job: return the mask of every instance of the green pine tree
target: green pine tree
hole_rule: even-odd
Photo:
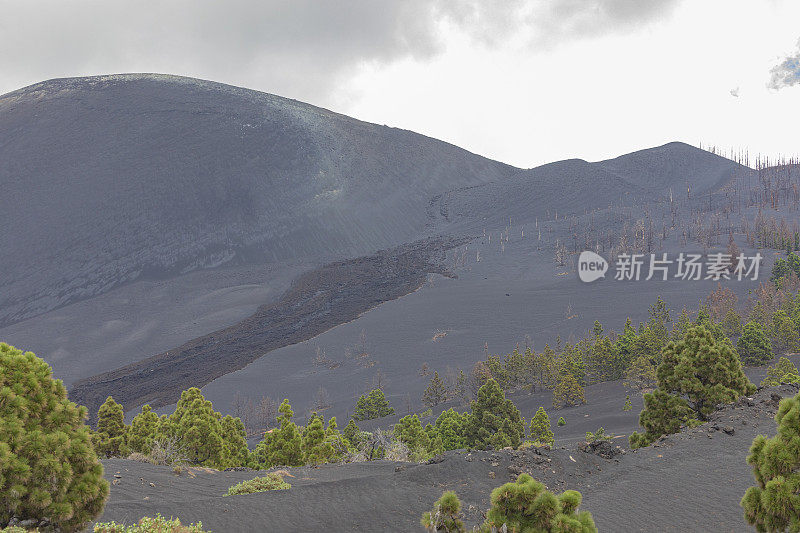
[[[525,428],[519,411],[511,400],[506,399],[502,390],[495,380],[490,379],[478,390],[478,399],[471,404],[471,412],[467,418],[465,425],[465,436],[467,445],[473,447],[481,449],[493,448],[498,449],[509,446],[516,448],[521,442],[525,432]]]
[[[85,424],[87,410],[67,400],[66,390],[61,380],[53,380],[50,366],[31,352],[24,352],[5,343],[0,343],[0,524],[5,524],[14,516],[21,520],[48,518],[55,526],[67,531],[81,530],[101,514],[109,491],[109,484],[103,477],[103,468],[92,445],[90,430]]]
[[[800,449],[800,394],[794,397],[781,400],[775,419],[777,426],[777,434],[771,438],[759,434],[753,441],[747,461],[753,468],[756,485],[747,489],[741,501],[746,521],[760,532],[797,531],[800,527]]]
[[[437,435],[441,437],[443,450],[453,450],[466,448],[467,445],[464,433],[465,429],[466,416],[459,413],[452,408],[442,412],[435,422],[435,430]]]
[[[515,482],[507,483],[493,490],[491,494],[491,507],[487,514],[482,531],[500,531],[504,526],[508,532],[519,532],[578,533],[596,533],[597,529],[589,512],[577,512],[583,497],[578,491],[568,490],[557,496],[546,490],[543,484],[535,480],[527,474],[521,474]]]
[[[159,423],[159,418],[157,414],[153,412],[149,404],[145,404],[142,408],[141,412],[134,417],[128,432],[128,443],[131,451],[146,455],[151,452],[153,442],[156,437]]]
[[[554,435],[551,429],[551,424],[548,416],[543,407],[539,407],[530,424],[530,437],[534,442],[548,445],[552,445],[554,442]]]
[[[553,390],[553,407],[557,408],[565,406],[575,406],[586,403],[583,388],[578,382],[572,373],[563,373],[559,382]]]
[[[356,425],[353,419],[350,419],[344,430],[342,432],[343,437],[346,439],[350,446],[355,447],[359,446],[359,436],[361,432],[360,428]]]
[[[800,383],[800,374],[795,364],[785,357],[781,357],[777,363],[769,368],[765,377],[762,381],[760,385],[764,387],[776,386],[782,383]]]
[[[744,326],[743,332],[737,343],[737,349],[741,359],[744,364],[753,365],[761,365],[767,362],[773,358],[772,350],[769,339],[760,323],[751,321]]]
[[[623,411],[629,411],[633,408],[632,407],[631,401],[629,395],[626,395],[626,397],[623,408]]]
[[[261,468],[268,468],[274,466],[302,466],[304,462],[304,455],[302,447],[302,438],[300,430],[292,420],[294,414],[287,399],[285,399],[278,408],[279,414],[278,419],[279,427],[267,433],[257,446],[253,456],[253,462]]]
[[[693,326],[688,329],[684,339],[670,342],[663,351],[662,362],[657,371],[657,389],[652,393],[644,394],[645,409],[640,414],[639,424],[646,430],[644,434],[633,433],[629,439],[632,448],[646,446],[661,435],[677,432],[681,426],[693,419],[705,420],[720,404],[733,402],[742,395],[754,392],[755,388],[743,373],[739,358],[728,341],[718,340],[703,326]]]
[[[175,410],[164,422],[159,425],[159,433],[167,438],[175,439],[180,445],[182,451],[189,463],[212,467],[225,467],[223,432],[221,422],[221,414],[214,410],[212,402],[206,400],[199,388],[193,387],[182,392]]]
[[[466,529],[461,519],[461,503],[454,491],[446,491],[435,504],[432,511],[424,513],[421,520],[421,524],[430,532],[465,533]]]
[[[333,447],[326,437],[322,419],[319,417],[314,417],[307,425],[302,436],[302,447],[306,463],[316,465],[326,463],[333,456],[334,452]]]
[[[123,407],[114,401],[113,397],[108,396],[106,400],[100,407],[98,411],[98,416],[97,431],[94,436],[95,447],[98,454],[107,457],[127,457],[130,452],[127,442],[127,435],[128,429],[124,423],[124,416]]]
[[[220,466],[229,467],[238,467],[247,466],[249,457],[249,451],[247,446],[246,431],[243,423],[240,418],[227,415],[220,420],[221,430],[221,435],[223,443],[223,455]]]
[[[361,395],[357,402],[356,409],[353,419],[359,421],[380,418],[394,414],[394,409],[390,407],[389,403],[381,389],[374,389],[367,395]]]

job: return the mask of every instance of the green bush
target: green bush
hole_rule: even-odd
[[[94,440],[95,448],[98,454],[108,457],[126,457],[130,452],[127,442],[128,438],[128,429],[124,423],[124,416],[123,407],[114,400],[112,396],[108,396],[106,400],[100,407],[98,413],[97,431],[94,435]]]
[[[352,419],[359,421],[380,418],[394,414],[394,409],[390,407],[389,403],[381,389],[374,389],[367,395],[361,395],[357,402],[355,413]]]
[[[747,489],[741,503],[746,521],[756,527],[757,531],[800,531],[800,500],[797,496],[800,492],[800,394],[792,398],[786,398],[781,401],[775,419],[777,426],[777,434],[771,438],[759,434],[753,441],[747,461],[752,467],[757,485]]]
[[[86,409],[68,401],[66,390],[61,380],[53,380],[50,366],[31,352],[24,352],[4,343],[0,343],[0,525],[5,525],[14,516],[21,520],[48,518],[52,524],[69,531],[80,529],[101,513],[108,495],[109,485],[103,478],[103,470],[92,444],[89,428],[85,425]]]
[[[629,411],[633,408],[632,407],[631,401],[629,395],[626,395],[626,398],[623,407],[623,411]]]
[[[551,445],[554,443],[554,435],[551,429],[551,425],[549,417],[543,407],[540,407],[532,419],[530,426],[530,438],[537,443]]]
[[[187,526],[181,525],[179,518],[167,520],[158,513],[155,518],[147,517],[143,517],[137,524],[131,525],[118,524],[114,522],[96,523],[92,532],[97,533],[207,533],[202,528],[201,522]]]
[[[461,504],[455,492],[451,491],[445,491],[435,505],[432,511],[424,513],[421,520],[421,524],[430,532],[464,533],[466,530],[461,519]]]
[[[563,416],[561,416],[561,417],[559,417],[557,424],[559,427],[567,425]]]
[[[742,334],[737,343],[737,349],[743,363],[750,365],[760,365],[765,363],[773,358],[772,348],[768,337],[760,323],[753,321],[749,321],[745,326]]]
[[[577,406],[586,403],[583,388],[572,373],[566,372],[561,374],[560,380],[553,390],[553,407],[557,408],[565,406]]]
[[[253,453],[252,461],[255,467],[268,468],[274,466],[301,466],[306,462],[303,450],[302,434],[298,427],[292,420],[294,414],[287,399],[283,400],[278,410],[280,414],[278,420],[280,427],[265,434]]]
[[[494,379],[490,379],[478,390],[478,399],[471,404],[471,412],[467,417],[464,426],[466,445],[481,449],[493,448],[498,449],[509,446],[516,448],[520,445],[525,433],[525,428],[519,411],[512,401],[506,398],[502,390]]]
[[[612,440],[612,436],[606,434],[604,428],[600,427],[597,431],[593,432],[586,432],[586,442],[604,441],[602,440],[608,441]]]
[[[670,342],[662,352],[662,361],[657,370],[658,388],[644,396],[645,407],[639,418],[640,425],[647,431],[644,435],[634,432],[629,439],[632,448],[645,446],[662,435],[676,432],[693,418],[704,420],[721,404],[733,402],[742,395],[754,392],[755,387],[744,374],[738,356],[727,338],[719,340],[704,326],[688,327],[684,339]]]
[[[491,494],[491,508],[488,512],[482,531],[499,531],[505,525],[509,532],[518,532],[537,531],[552,533],[596,533],[597,529],[589,512],[577,512],[582,499],[581,495],[578,491],[568,490],[557,496],[546,490],[544,485],[526,474],[521,474],[515,482],[507,483],[493,490]]]
[[[797,368],[795,364],[785,357],[781,357],[777,363],[769,368],[765,377],[760,384],[763,387],[776,386],[782,383],[800,383],[800,376]]]
[[[274,490],[283,490],[291,488],[291,485],[283,479],[281,475],[277,473],[269,473],[265,476],[258,477],[244,481],[230,487],[224,496],[249,494]]]

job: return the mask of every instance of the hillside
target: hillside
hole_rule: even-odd
[[[428,197],[450,188],[481,183],[510,175],[514,168],[475,155],[451,145],[407,131],[361,122],[314,106],[268,94],[193,79],[158,75],[123,75],[46,81],[0,97],[0,227],[0,244],[6,256],[0,296],[0,327],[78,300],[101,294],[126,282],[161,278],[220,265],[351,257],[418,239],[425,229]]]
[[[169,468],[116,459],[104,461],[107,478],[115,483],[102,520],[131,521],[143,515],[179,516],[184,523],[200,520],[213,531],[249,531],[265,529],[308,531],[324,528],[339,531],[420,531],[419,518],[445,490],[455,490],[461,499],[468,527],[482,522],[481,512],[489,508],[489,491],[525,471],[554,491],[577,490],[583,494],[582,509],[590,511],[600,531],[630,532],[667,531],[747,531],[738,501],[754,480],[745,459],[754,436],[760,433],[774,435],[777,398],[797,395],[797,387],[787,385],[763,390],[713,414],[708,423],[664,438],[653,446],[630,452],[625,439],[631,428],[625,424],[605,428],[616,438],[596,454],[585,451],[581,444],[557,437],[554,450],[451,451],[422,464],[383,461],[286,469],[292,488],[288,490],[222,498],[229,486],[258,474],[252,471],[218,472],[196,469],[175,476]],[[593,414],[603,414],[604,403],[595,404],[593,395],[585,408]],[[707,467],[713,456],[715,468]]]

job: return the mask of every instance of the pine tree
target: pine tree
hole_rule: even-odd
[[[490,379],[478,390],[478,399],[471,404],[471,411],[465,423],[465,436],[467,445],[481,449],[493,448],[498,449],[509,446],[516,448],[521,443],[525,430],[520,413],[511,400],[506,399],[504,393],[495,380]]]
[[[569,373],[563,373],[559,382],[553,390],[553,407],[557,408],[565,406],[576,406],[585,403],[584,390],[575,378],[573,374]]]
[[[760,365],[765,363],[773,358],[772,349],[769,340],[760,323],[751,321],[746,324],[742,334],[737,343],[737,349],[743,363],[750,365]]]
[[[629,395],[626,395],[626,397],[623,408],[623,411],[629,411],[633,408],[632,407],[631,401]]]
[[[568,490],[557,496],[546,490],[543,484],[535,480],[527,474],[521,474],[515,482],[507,483],[493,490],[491,494],[491,508],[488,512],[482,531],[500,531],[504,526],[508,532],[539,531],[553,533],[596,533],[597,529],[589,512],[577,512],[582,500],[581,494],[573,490]]]
[[[333,446],[326,439],[322,419],[319,417],[314,417],[307,425],[303,433],[302,440],[302,446],[306,463],[315,465],[327,462],[334,453]]]
[[[223,443],[223,455],[219,466],[230,467],[242,467],[248,464],[249,455],[244,424],[240,418],[227,415],[221,419],[221,435]]]
[[[747,461],[753,468],[756,485],[747,489],[741,501],[746,521],[756,527],[757,531],[797,531],[800,526],[800,500],[797,496],[800,492],[800,394],[794,397],[781,400],[775,419],[777,426],[777,434],[771,438],[759,434],[753,441]]]
[[[769,332],[773,351],[778,354],[794,352],[800,350],[800,335],[798,332],[797,326],[787,312],[780,308],[773,314]]]
[[[445,491],[435,505],[432,511],[424,513],[421,520],[421,524],[430,532],[465,533],[466,529],[461,519],[461,503],[454,491]]]
[[[353,447],[357,447],[359,443],[358,441],[358,437],[361,431],[359,427],[355,423],[353,419],[350,420],[342,432],[343,437],[348,441],[349,445]]]
[[[700,325],[689,329],[684,339],[677,342],[672,342],[664,349],[662,362],[657,371],[657,385],[662,391],[684,397],[688,400],[690,406],[697,414],[699,419],[704,420],[720,404],[733,402],[741,395],[754,392],[755,388],[745,375],[738,357],[729,342],[716,340],[708,330]]]
[[[640,356],[632,362],[626,373],[625,386],[632,389],[643,391],[651,389],[655,387],[657,383],[656,369],[651,362],[646,356]]]
[[[98,411],[98,415],[97,432],[94,436],[95,447],[98,454],[107,457],[127,457],[130,452],[127,442],[127,428],[124,423],[124,414],[122,406],[114,401],[113,397],[108,396],[106,400],[100,407]]]
[[[133,418],[128,434],[128,443],[131,451],[140,453],[146,455],[151,452],[153,442],[156,437],[159,423],[159,418],[157,414],[153,412],[149,404],[145,404],[142,408],[141,412]]]
[[[427,407],[431,408],[447,400],[447,389],[442,379],[439,377],[438,372],[435,372],[428,386],[425,390],[422,399],[423,404]]]
[[[777,363],[768,369],[767,373],[760,385],[764,387],[776,386],[782,383],[800,383],[800,374],[795,364],[785,357],[781,357]]]
[[[31,352],[24,352],[4,343],[0,343],[0,526],[4,526],[14,516],[21,520],[48,518],[55,526],[68,531],[81,530],[102,512],[110,486],[103,478],[103,470],[91,442],[90,430],[85,424],[87,410],[68,401],[66,390],[61,380],[53,380],[50,366]]]
[[[390,407],[389,403],[381,389],[374,389],[367,395],[361,395],[357,402],[356,409],[353,419],[359,421],[380,418],[394,414],[394,409]]]
[[[644,434],[633,433],[629,439],[632,448],[646,446],[661,435],[677,432],[681,426],[693,419],[705,420],[720,404],[733,402],[741,395],[754,392],[755,388],[743,373],[739,359],[729,342],[715,339],[704,326],[693,326],[688,329],[683,340],[670,342],[663,351],[663,360],[657,371],[657,389],[652,393],[644,394],[645,409],[640,414],[639,423],[646,430]]]
[[[394,426],[393,431],[395,437],[407,446],[411,454],[418,458],[426,457],[431,449],[431,439],[422,426],[418,416],[415,414],[401,418],[399,422]]]
[[[559,417],[557,424],[560,427],[566,425],[566,423],[564,417],[562,416],[563,417]]]
[[[593,333],[595,337],[599,337],[603,335],[603,328],[601,324],[598,320],[595,320],[593,327]]]
[[[340,460],[344,454],[348,452],[349,443],[343,435],[338,429],[336,417],[334,416],[329,420],[327,428],[325,430],[325,440],[331,445],[333,452],[328,458],[327,462],[336,462]]]
[[[292,420],[294,414],[287,399],[283,400],[278,410],[279,414],[278,419],[279,427],[267,433],[257,446],[253,456],[253,462],[262,468],[268,468],[274,466],[302,466],[304,462],[304,456],[302,446],[302,438],[300,430]]]
[[[212,402],[206,400],[199,388],[193,387],[187,390],[183,391],[174,412],[160,425],[159,432],[166,437],[176,439],[180,444],[181,449],[190,463],[212,467],[219,467],[224,466],[224,445],[222,435],[221,414],[214,410]]]
[[[551,429],[551,424],[548,416],[543,407],[539,407],[530,424],[530,437],[533,442],[549,445],[554,444],[554,435]]]
[[[453,450],[466,448],[467,444],[464,434],[466,419],[466,415],[462,415],[451,408],[440,414],[436,421],[434,426],[436,434],[441,437],[443,450]]]

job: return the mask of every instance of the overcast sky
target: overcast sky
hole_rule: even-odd
[[[342,1],[274,0],[0,0],[0,94],[53,77],[132,72],[158,72],[198,77],[288,96],[373,122],[406,128],[456,144],[472,151],[526,168],[570,156],[596,160],[675,140],[769,154],[800,155],[800,1],[794,0],[379,0]]]

